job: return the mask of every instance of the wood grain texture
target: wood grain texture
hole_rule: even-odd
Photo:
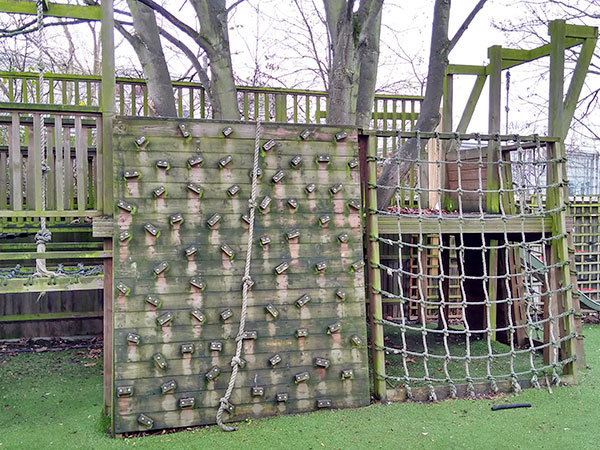
[[[114,386],[134,386],[133,397],[112,398],[116,434],[145,428],[136,421],[140,412],[153,419],[153,430],[214,423],[217,408],[228,381],[239,323],[248,229],[241,216],[248,213],[255,131],[254,124],[184,121],[192,137],[185,140],[177,126],[180,121],[157,119],[117,119],[114,137],[114,281],[113,322]],[[348,130],[348,137],[338,142],[334,137],[341,127],[264,124],[261,144],[273,138],[278,145],[267,152],[261,151],[258,203],[270,196],[270,206],[256,213],[251,274],[255,284],[250,292],[246,330],[257,331],[257,339],[244,341],[245,368],[240,371],[232,397],[236,410],[229,420],[315,410],[317,399],[330,399],[335,408],[365,405],[370,401],[366,345],[354,346],[351,339],[356,334],[366,343],[364,266],[352,267],[363,262],[361,215],[349,202],[360,200],[360,170],[351,163],[358,155],[356,131]],[[191,396],[196,400],[193,409],[180,410],[178,399]],[[172,379],[178,384],[174,392],[162,396],[160,385]],[[216,381],[207,381],[205,375],[215,364],[222,370]],[[159,352],[167,362],[167,367],[159,370],[152,357]],[[202,166],[188,167],[188,159],[201,154],[204,159]],[[326,369],[314,366],[314,357],[328,358],[330,366]],[[116,207],[120,199],[135,206],[133,214]],[[294,375],[308,371],[310,380],[296,384]],[[277,403],[275,396],[279,391],[290,394],[287,403]],[[252,397],[251,386],[264,386],[264,396]],[[173,319],[163,327],[157,319],[168,312]],[[189,282],[194,276],[206,284],[202,291]],[[202,186],[202,197],[188,188],[188,182]],[[159,309],[146,301],[148,294],[161,300]],[[194,353],[181,353],[181,344],[194,344]],[[303,162],[297,169],[290,165],[290,160],[298,154]],[[227,125],[234,129],[232,136],[226,139],[220,131]],[[300,308],[295,302],[306,293],[311,300]],[[144,228],[149,223],[161,232],[155,237]],[[342,370],[352,369],[354,378],[342,380]],[[223,169],[218,161],[229,154],[233,158]],[[218,223],[211,227],[206,223],[215,214],[221,215]],[[140,342],[136,345],[127,340],[130,333],[138,334]],[[197,308],[204,317],[203,324],[190,313]],[[273,367],[268,360],[277,353],[282,361]],[[298,328],[308,329],[308,337],[296,338]],[[165,261],[169,268],[157,275],[154,270]],[[226,191],[234,184],[240,188],[233,198]],[[223,345],[220,351],[209,350],[213,340]],[[299,135],[305,128],[312,131],[306,142]],[[277,183],[272,180],[277,171],[283,171],[284,178]],[[220,314],[230,308],[233,316],[223,321]],[[330,333],[329,326],[340,322],[342,330]],[[138,178],[125,178],[125,171],[138,171]],[[126,296],[116,288],[122,282],[129,289]],[[285,262],[289,267],[280,275],[275,268]],[[327,155],[329,163],[317,163],[317,155]],[[158,160],[168,161],[168,170],[156,166]],[[147,143],[138,147],[134,141],[144,135]],[[181,214],[183,221],[172,224],[172,215]],[[316,189],[309,194],[304,187],[314,182]],[[316,264],[326,262],[327,268],[320,273]],[[225,244],[233,251],[233,258],[221,248]],[[264,235],[271,239],[266,246],[259,244]],[[275,308],[277,318],[265,308],[270,304]],[[162,186],[165,192],[156,197],[153,191]],[[185,249],[193,245],[197,250],[188,256]],[[126,231],[130,236],[122,241],[117,236]],[[341,184],[342,188],[332,194],[331,187]],[[289,238],[288,233],[298,230],[298,237]],[[295,199],[297,207],[290,205],[288,199]],[[318,219],[328,216],[325,226]],[[342,289],[343,299],[335,293]]]

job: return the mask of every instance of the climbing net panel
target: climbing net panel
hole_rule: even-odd
[[[263,124],[260,140],[259,178],[250,275],[253,283],[249,292],[245,332],[238,336],[249,225],[249,204],[256,130],[254,124],[146,119],[117,119],[114,134],[115,219],[114,240],[114,358],[113,429],[115,433],[181,427],[215,423],[215,417],[229,381],[237,338],[243,341],[242,363],[223,420],[237,421],[250,417],[365,405],[369,402],[358,150],[356,131],[337,128]]]
[[[425,137],[417,132],[406,136],[417,149],[413,160],[370,151],[369,164],[376,166],[378,174],[386,170],[396,176],[396,183],[379,185],[374,178],[369,180],[371,189],[394,191],[395,197],[389,208],[370,205],[369,213],[378,215],[379,230],[369,237],[377,241],[386,259],[371,262],[381,276],[381,288],[376,290],[382,301],[397,304],[396,310],[373,319],[383,327],[385,339],[375,344],[376,351],[385,353],[386,367],[376,368],[376,376],[401,393],[400,397],[436,400],[440,396],[475,395],[498,392],[501,387],[519,391],[523,385],[540,386],[540,380],[559,382],[563,372],[572,374],[575,355],[575,310],[572,303],[565,215],[568,208],[563,158],[558,145],[535,136],[490,136],[429,133]],[[402,178],[408,163],[416,172],[415,187],[407,187]],[[414,190],[417,208],[405,207],[401,192]]]

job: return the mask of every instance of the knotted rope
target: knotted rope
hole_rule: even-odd
[[[242,279],[243,283],[242,290],[242,300],[239,330],[236,339],[236,352],[231,361],[232,370],[228,386],[224,395],[220,400],[219,408],[216,417],[217,424],[225,431],[235,431],[237,427],[231,427],[223,423],[222,416],[226,406],[229,406],[229,400],[234,387],[239,367],[242,362],[241,357],[246,317],[247,314],[248,292],[252,283],[250,275],[251,260],[255,217],[255,211],[257,204],[259,159],[262,128],[260,120],[257,120],[252,178],[252,183],[251,196],[249,202],[249,225],[245,268],[244,275]]]

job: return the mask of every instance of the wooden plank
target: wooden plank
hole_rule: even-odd
[[[88,277],[78,277],[77,279],[73,277],[55,277],[51,283],[49,278],[34,278],[31,280],[19,278],[2,280],[0,284],[0,294],[32,292],[47,292],[60,291],[103,289],[103,276],[90,276]]]
[[[504,225],[500,216],[488,216],[488,219],[481,223],[477,215],[472,217],[466,216],[462,227],[463,233],[502,233],[504,229]],[[400,228],[404,234],[418,233],[418,229],[415,223],[415,218],[410,216],[402,217],[388,217],[380,215],[378,220],[381,234],[397,234],[398,230],[398,220],[400,223]],[[438,233],[441,226],[441,232],[444,234],[448,233],[453,234],[459,233],[461,228],[458,217],[444,216],[442,224],[438,224],[436,215],[429,216],[425,216],[422,223],[422,229],[424,234],[434,234]],[[524,231],[528,234],[541,234],[542,230],[548,233],[552,231],[552,221],[549,217],[544,219],[538,218],[526,218],[523,222]],[[518,218],[508,218],[506,221],[506,229],[508,233],[514,235],[508,239],[520,240],[521,226],[521,220]]]
[[[3,151],[0,155],[0,209],[7,209],[7,197],[8,175],[8,154]]]
[[[12,123],[9,129],[9,152],[10,166],[9,171],[11,183],[11,210],[15,211],[19,211],[23,209],[22,198],[23,198],[22,193],[23,189],[22,182],[22,163],[20,137],[20,127],[19,114],[15,112],[11,113],[12,119]]]
[[[75,251],[53,251],[51,252],[3,252],[0,256],[0,260],[7,260],[5,261],[17,260],[49,259],[93,259],[112,258],[112,253],[103,252],[95,251],[97,252]]]
[[[82,130],[81,121],[81,116],[77,115],[75,118],[75,139],[76,161],[76,175],[77,197],[77,208],[80,212],[85,210],[87,205],[87,164],[88,160],[87,155],[87,146],[85,142],[85,136]]]
[[[27,211],[12,211],[0,211],[0,217],[27,218],[34,218],[45,217],[49,218],[54,217],[91,217],[100,216],[102,213],[96,210],[72,211],[60,211],[56,210],[52,211],[35,210]]]
[[[74,194],[73,160],[71,150],[71,130],[65,128],[63,133],[64,151],[63,163],[65,164],[64,173],[64,201],[65,209],[74,209]]]
[[[55,208],[58,210],[65,210],[65,196],[64,192],[65,186],[65,162],[64,147],[63,134],[62,115],[55,115],[54,137],[55,155],[56,156],[55,163],[56,182],[55,183],[56,190],[55,191]]]
[[[102,314],[94,311],[88,312],[69,312],[47,313],[20,315],[8,315],[0,316],[0,323],[34,321],[46,321],[72,319],[85,319],[102,318]]]

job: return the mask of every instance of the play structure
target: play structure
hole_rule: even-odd
[[[3,146],[0,151],[0,217],[3,236],[13,238],[0,252],[0,294],[103,290],[105,411],[111,415],[113,435],[217,423],[223,426],[243,418],[366,405],[371,400],[427,400],[519,390],[528,386],[577,381],[577,369],[584,364],[575,263],[586,263],[592,272],[590,234],[598,219],[570,220],[563,144],[596,42],[597,29],[555,21],[550,24],[551,43],[529,51],[490,47],[488,66],[449,66],[444,92],[442,127],[437,133],[411,130],[419,111],[420,98],[377,96],[370,130],[322,125],[327,116],[326,93],[240,88],[241,121],[212,121],[203,88],[190,83],[175,85],[180,118],[147,118],[148,95],[142,80],[115,80],[112,1],[101,5],[64,7],[51,3],[16,2],[4,11],[102,20],[102,77],[6,74],[7,101],[0,103]],[[500,135],[502,71],[542,57],[550,57],[549,136]],[[460,75],[475,76],[475,84],[458,125],[453,127],[453,79]],[[479,97],[489,80],[489,128],[486,133],[467,133]],[[566,95],[563,91],[565,49],[578,51],[578,61]],[[393,190],[393,203],[377,206],[377,192]],[[415,157],[401,154],[407,141],[416,145]],[[383,171],[394,173],[393,183],[379,183]],[[582,298],[593,309],[596,298]]]

